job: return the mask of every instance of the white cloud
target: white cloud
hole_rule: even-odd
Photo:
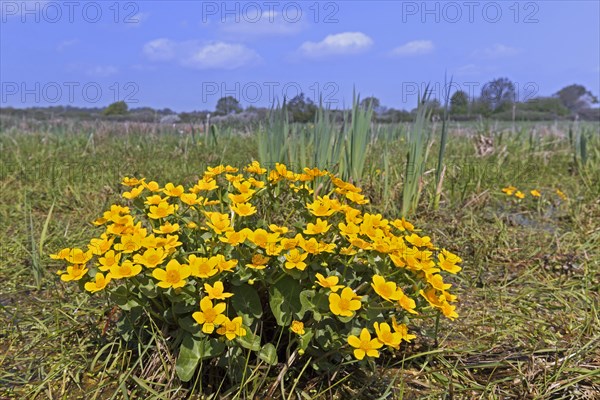
[[[177,43],[165,38],[161,38],[150,41],[143,46],[143,52],[150,60],[155,61],[166,61],[175,58]]]
[[[240,44],[232,44],[221,42],[217,42],[211,44],[196,48],[192,50],[189,56],[182,60],[182,65],[198,69],[234,69],[249,65],[256,64],[261,58],[255,51]]]
[[[373,45],[373,40],[368,36],[361,32],[345,32],[343,33],[329,35],[319,42],[305,42],[300,46],[299,51],[302,54],[309,57],[316,57],[332,55],[356,54],[364,51]]]
[[[431,53],[434,49],[434,45],[432,41],[428,40],[414,40],[406,43],[393,49],[390,53],[393,56],[409,56],[422,55]]]
[[[494,45],[481,50],[477,50],[473,52],[472,56],[479,58],[495,59],[498,58],[510,57],[518,54],[520,51],[519,49],[508,46],[501,44],[494,44]]]
[[[199,69],[234,69],[258,63],[261,59],[259,55],[253,50],[241,44],[221,42],[216,42],[205,44],[201,44],[196,41],[190,41],[176,42],[169,39],[162,38],[146,43],[143,47],[143,52],[150,61],[174,61],[185,67]]]
[[[232,18],[219,25],[219,30],[226,35],[234,37],[239,40],[243,40],[249,37],[282,36],[294,35],[302,31],[307,26],[303,21],[291,22],[283,17],[282,14],[275,11],[265,11],[259,16],[248,16],[241,18],[237,15],[235,19]]]
[[[101,78],[109,77],[110,76],[118,73],[118,68],[115,67],[111,65],[106,65],[108,66],[94,66],[86,70],[87,75],[94,77]]]

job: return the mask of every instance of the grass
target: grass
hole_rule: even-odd
[[[326,399],[595,399],[600,391],[600,228],[600,150],[597,127],[588,128],[585,165],[576,162],[566,129],[542,125],[532,135],[530,125],[521,125],[515,132],[490,125],[481,131],[493,139],[493,153],[479,158],[472,137],[460,133],[463,128],[449,127],[445,153],[446,172],[439,205],[435,210],[435,159],[424,167],[423,195],[412,221],[441,245],[463,256],[463,270],[453,282],[459,297],[459,318],[454,323],[441,319],[437,330],[431,320],[418,321],[411,328],[419,337],[392,356],[381,360],[373,370],[363,370],[351,365],[325,376],[305,368],[306,360],[296,359],[285,373],[281,364],[265,374],[266,366],[252,367],[248,387],[231,389],[227,398],[265,398],[268,392],[275,398]],[[195,387],[181,386],[173,373],[173,357],[156,334],[150,342],[128,347],[117,339],[114,327],[115,313],[100,295],[91,297],[57,279],[54,273],[59,266],[44,255],[63,247],[83,244],[94,230],[89,222],[119,194],[122,175],[144,175],[160,181],[173,180],[190,182],[207,166],[223,162],[239,165],[258,157],[255,137],[232,135],[209,144],[176,134],[152,132],[122,134],[115,131],[63,130],[0,131],[0,398],[63,399],[133,399],[202,398],[198,388],[218,390],[221,381],[201,382]],[[384,201],[388,213],[399,214],[405,163],[402,140],[394,138],[376,142],[367,157],[362,186],[378,208]],[[552,200],[552,205],[514,204],[499,191],[509,183],[524,189],[538,189]],[[558,187],[570,197],[566,202],[551,196]]]

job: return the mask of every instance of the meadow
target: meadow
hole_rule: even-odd
[[[225,398],[242,398],[250,392],[262,399],[275,382],[274,398],[297,399],[600,399],[600,128],[597,123],[582,124],[545,122],[498,125],[491,123],[449,124],[445,146],[443,179],[436,185],[436,156],[428,157],[417,185],[421,194],[408,219],[429,234],[434,242],[463,257],[462,271],[451,281],[458,299],[457,320],[417,321],[410,328],[418,337],[369,369],[348,366],[334,373],[322,375],[295,367],[279,378],[274,373],[251,381],[246,388],[231,387]],[[172,369],[172,355],[167,354],[157,363],[148,363],[143,354],[160,351],[161,342],[140,344],[137,351],[125,347],[114,330],[112,307],[100,296],[91,296],[57,278],[59,264],[47,256],[64,247],[82,245],[98,230],[90,223],[124,191],[120,182],[124,176],[144,176],[160,182],[194,183],[207,167],[222,164],[242,166],[260,157],[259,132],[217,129],[210,136],[182,134],[175,127],[138,127],[121,123],[99,127],[68,122],[41,125],[23,121],[2,125],[0,139],[0,398],[54,399],[203,398],[196,387],[179,383]],[[400,215],[407,176],[405,154],[410,139],[407,126],[382,126],[358,149],[365,157],[359,181],[373,208],[389,215]],[[427,123],[426,150],[431,156],[439,154],[441,124]],[[511,185],[524,194],[523,200],[501,191]],[[305,154],[289,162],[310,165],[311,158]],[[586,135],[584,151],[581,146],[581,134]]]

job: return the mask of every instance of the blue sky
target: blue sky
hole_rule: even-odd
[[[321,96],[335,108],[351,103],[353,87],[363,96],[376,95],[384,106],[410,109],[416,105],[419,89],[430,83],[440,96],[445,73],[453,77],[456,87],[478,96],[482,85],[494,78],[507,77],[515,82],[521,101],[540,95],[550,95],[573,82],[583,84],[596,95],[600,95],[600,2],[596,1],[301,1],[119,1],[1,1],[0,58],[1,106],[24,107],[52,105],[103,107],[114,101],[125,100],[132,107],[148,106],[183,111],[212,109],[220,96],[233,95],[244,105],[267,106],[286,95],[292,97],[301,91],[311,98]]]

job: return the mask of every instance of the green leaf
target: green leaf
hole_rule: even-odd
[[[224,344],[216,339],[209,339],[205,337],[199,338],[189,334],[185,334],[181,344],[179,354],[176,363],[176,372],[178,377],[184,382],[188,382],[192,378],[200,360],[214,357],[219,355],[224,350],[225,346]]]
[[[129,291],[124,285],[122,285],[113,290],[110,295],[110,299],[116,303],[122,310],[126,311],[130,311],[133,307],[139,306],[139,302],[137,298],[131,293]]]
[[[248,323],[252,323],[255,318],[260,318],[263,312],[260,298],[256,290],[253,286],[247,284],[243,284],[240,286],[232,287],[231,291],[234,295],[231,299],[231,304],[236,312],[244,314],[249,319]]]
[[[303,290],[300,294],[300,303],[301,307],[299,312],[297,314],[298,318],[300,319],[304,318],[304,314],[308,311],[312,311],[314,315],[315,309],[315,305],[312,300],[315,294],[315,290]]]
[[[285,276],[269,288],[270,299],[269,304],[279,326],[289,326],[293,319],[293,314],[299,313],[302,307],[300,300],[300,293],[301,287],[298,281],[289,276]]]
[[[239,344],[243,347],[252,351],[258,351],[261,349],[260,344],[260,336],[256,335],[248,329],[247,328],[247,332],[245,336],[241,337],[239,337],[236,339]]]
[[[183,298],[177,302],[172,305],[173,312],[179,315],[186,315],[199,310],[199,306],[197,301],[191,297],[189,298]]]
[[[200,327],[196,322],[191,316],[189,316],[178,319],[178,325],[184,330],[193,334],[197,334],[200,330]]]
[[[153,280],[149,279],[143,279],[139,278],[140,284],[138,288],[143,295],[149,299],[157,298],[158,294],[158,290],[156,285]]]
[[[301,349],[306,350],[312,339],[314,335],[314,331],[313,330],[309,328],[305,328],[305,334],[300,337],[299,346]]]
[[[270,365],[276,365],[278,361],[277,352],[276,348],[275,347],[272,343],[266,343],[260,350],[258,357],[265,362]]]

